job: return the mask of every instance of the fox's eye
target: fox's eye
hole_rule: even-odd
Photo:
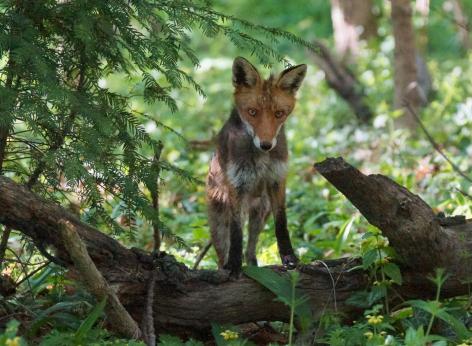
[[[285,114],[285,112],[281,110],[275,112],[275,116],[276,118],[280,118],[284,116]]]
[[[248,110],[248,114],[253,117],[256,116],[257,112],[257,110],[253,108],[251,108]]]

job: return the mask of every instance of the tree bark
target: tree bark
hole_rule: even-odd
[[[471,47],[471,43],[469,33],[469,21],[466,14],[464,13],[463,6],[460,0],[451,0],[452,10],[453,15],[455,24],[457,29],[458,38],[462,45],[463,51],[468,51]]]
[[[372,225],[378,227],[387,238],[398,253],[403,265],[415,270],[419,273],[431,272],[436,268],[441,267],[458,276],[470,277],[472,273],[472,258],[469,254],[472,247],[472,233],[468,233],[472,228],[472,221],[464,221],[463,225],[458,225],[453,228],[441,226],[441,219],[437,218],[432,209],[422,199],[383,175],[365,175],[347,163],[341,158],[328,159],[321,163],[315,165],[318,171],[353,203]]]
[[[343,60],[355,57],[358,53],[360,40],[365,40],[377,34],[377,22],[372,11],[372,0],[331,0],[331,15],[333,26],[335,45],[338,56]]]
[[[417,78],[418,75],[417,70],[416,59],[417,55],[415,41],[415,35],[412,22],[412,9],[410,0],[392,0],[391,5],[392,9],[391,13],[395,45],[394,54],[394,79],[395,87],[394,104],[395,108],[404,109],[404,113],[397,123],[399,126],[414,129],[418,126],[413,115],[404,107],[407,102],[416,112],[424,101]]]
[[[116,294],[110,287],[101,274],[90,257],[84,244],[74,228],[69,222],[59,220],[60,232],[66,249],[74,263],[74,269],[79,273],[81,280],[87,289],[98,301],[107,300],[105,308],[111,328],[115,333],[129,339],[136,339],[140,338],[142,334],[140,328],[120,302]]]
[[[380,228],[399,254],[402,264],[403,285],[394,288],[403,299],[432,297],[436,289],[427,277],[433,269],[440,266],[446,269],[450,275],[442,291],[444,297],[466,294],[468,290],[467,280],[471,276],[472,220],[467,220],[456,226],[442,226],[428,205],[417,196],[382,175],[366,176],[339,158],[329,159],[316,165],[318,171],[353,202],[370,222]],[[212,322],[220,324],[237,324],[256,321],[288,321],[289,313],[288,308],[275,299],[272,293],[251,279],[243,277],[235,281],[228,281],[226,273],[204,270],[191,270],[176,261],[169,255],[161,254],[156,275],[154,308],[156,333],[173,333],[185,336],[207,337]],[[126,249],[110,237],[83,223],[75,216],[59,206],[41,199],[30,191],[6,177],[0,177],[0,223],[19,230],[39,242],[56,248],[56,254],[73,271],[73,266],[60,235],[61,223],[67,222],[75,229],[85,244],[92,260],[127,310],[136,321],[140,321],[146,305],[146,288],[154,266],[152,258],[148,253],[135,249]],[[359,311],[345,302],[353,293],[368,287],[367,275],[359,269],[352,269],[360,263],[355,259],[345,258],[298,266],[301,274],[300,288],[307,294],[314,317],[318,318],[328,311],[336,310],[348,318],[357,318]],[[273,270],[286,275],[280,267],[274,266]]]

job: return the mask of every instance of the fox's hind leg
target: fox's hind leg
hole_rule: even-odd
[[[208,207],[208,220],[212,243],[216,251],[218,259],[218,267],[221,269],[227,261],[230,244],[230,232],[231,208],[229,198],[229,192],[224,180],[224,176],[216,154],[211,161],[209,173],[207,177],[206,187]]]
[[[226,203],[217,201],[211,201],[208,205],[208,219],[212,243],[216,251],[218,259],[218,268],[222,269],[228,258],[230,242],[230,217],[231,215],[229,207]]]
[[[248,240],[245,257],[247,265],[253,265],[257,266],[256,249],[259,236],[265,225],[269,214],[270,214],[270,204],[268,196],[264,195],[256,198],[250,203],[249,216],[248,236]]]

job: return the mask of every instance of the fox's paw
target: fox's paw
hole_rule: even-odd
[[[299,261],[297,257],[293,254],[288,255],[282,256],[282,264],[284,268],[290,270],[290,269],[294,269],[296,268]]]

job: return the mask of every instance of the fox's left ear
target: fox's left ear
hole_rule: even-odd
[[[307,64],[300,64],[302,65],[293,66],[283,71],[280,75],[277,82],[277,86],[291,93],[295,93],[299,88],[305,77],[307,69]]]

